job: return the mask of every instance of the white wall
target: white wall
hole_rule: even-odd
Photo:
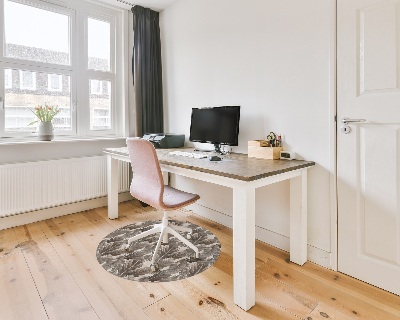
[[[309,212],[308,244],[329,257],[331,250],[331,233],[330,186],[334,168],[334,157],[332,153],[334,99],[332,94],[333,46],[333,8],[331,0],[200,0],[181,0],[161,13],[166,131],[189,135],[191,108],[227,105],[241,105],[241,112],[239,146],[233,149],[237,152],[247,153],[247,140],[264,138],[271,131],[284,135],[284,149],[295,151],[301,158],[314,161],[318,164],[309,173]],[[286,242],[278,239],[287,239],[289,232],[289,183],[280,183],[257,191],[256,221],[258,226],[265,230],[264,240],[287,250]],[[229,225],[232,208],[232,193],[227,189],[203,183],[195,183],[176,176],[175,184],[179,187],[201,193],[198,210],[216,220]]]

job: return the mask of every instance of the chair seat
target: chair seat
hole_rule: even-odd
[[[186,192],[167,186],[164,186],[163,201],[164,205],[165,205],[164,209],[176,209],[190,204],[196,201],[200,198],[199,195]]]

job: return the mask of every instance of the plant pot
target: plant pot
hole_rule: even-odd
[[[38,135],[38,139],[42,141],[50,141],[54,138],[53,127],[52,122],[40,122],[39,125]]]

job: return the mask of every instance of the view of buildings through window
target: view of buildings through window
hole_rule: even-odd
[[[35,106],[47,104],[49,105],[58,106],[61,111],[55,118],[53,122],[54,127],[58,130],[71,130],[71,99],[70,76],[66,75],[49,74],[31,71],[11,69],[5,69],[5,127],[7,131],[33,131],[34,127],[27,125],[36,119],[31,111]],[[111,88],[111,82],[102,80],[90,79],[90,84],[89,88],[90,92],[90,126],[91,130],[107,129],[111,126],[110,120],[111,98],[110,100]],[[92,58],[97,65],[102,65],[100,59]]]
[[[48,77],[48,90],[51,91],[62,91],[62,75],[53,74],[49,74]]]
[[[77,82],[82,80],[71,81],[75,75],[74,68],[56,67],[71,64],[70,31],[71,18],[68,14],[64,14],[16,2],[4,0],[5,28],[4,54],[6,58],[24,61],[32,61],[28,68],[24,69],[25,63],[17,64],[16,67],[4,67],[4,127],[6,132],[34,132],[36,127],[27,125],[36,119],[31,110],[36,106],[44,104],[58,106],[61,111],[52,121],[56,131],[72,131],[72,107],[74,103],[72,99],[72,90],[78,90],[71,87],[71,83]],[[111,81],[99,79],[87,79],[89,91],[86,105],[90,110],[90,130],[106,130],[112,128],[111,117],[112,104],[111,95]],[[87,42],[89,55],[87,64],[89,69],[104,71],[110,71],[110,23],[87,17],[88,31]],[[15,20],[19,21],[29,16],[31,25],[37,24],[35,28],[43,33],[36,32],[28,36],[21,35],[20,28],[16,26]],[[52,72],[47,73],[36,67],[44,63],[50,64]],[[56,30],[56,38],[52,37],[54,30]],[[103,35],[99,40],[99,34]]]

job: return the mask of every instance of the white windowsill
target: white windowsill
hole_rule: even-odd
[[[85,141],[89,141],[87,142],[94,141],[117,140],[126,139],[126,137],[120,136],[108,136],[102,137],[94,136],[84,137],[62,136],[57,136],[51,141],[41,141],[36,137],[27,137],[21,138],[15,137],[7,138],[9,137],[4,138],[4,137],[0,138],[0,145],[13,145],[36,144],[46,144],[63,143]]]

